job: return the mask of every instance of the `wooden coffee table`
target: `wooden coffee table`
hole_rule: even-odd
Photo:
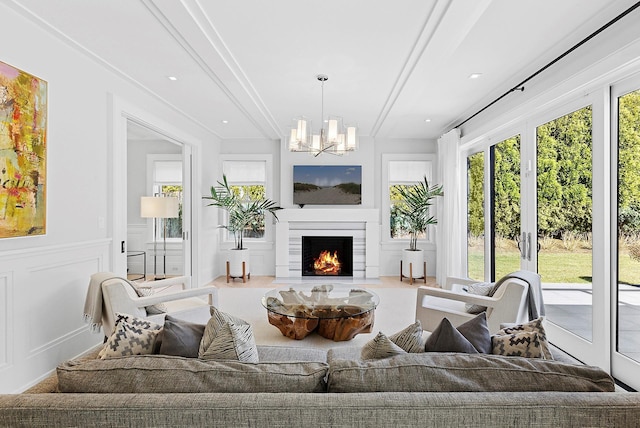
[[[277,327],[283,335],[292,339],[300,340],[315,331],[323,337],[337,341],[345,341],[350,340],[358,334],[371,332],[374,322],[375,309],[379,303],[379,297],[369,290],[345,285],[323,284],[325,285],[297,285],[270,290],[262,297],[262,304],[267,310],[269,323]]]

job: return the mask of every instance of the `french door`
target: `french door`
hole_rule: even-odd
[[[612,168],[611,180],[612,208],[612,263],[611,300],[612,374],[618,379],[635,389],[640,391],[640,78],[636,77],[613,86],[611,94],[612,162],[618,168]]]
[[[574,356],[590,364],[608,366],[608,358],[601,353],[592,352],[595,346],[603,347],[607,338],[603,322],[594,322],[594,305],[603,311],[606,307],[604,266],[593,267],[594,253],[605,256],[604,234],[593,230],[593,219],[604,220],[604,203],[594,209],[594,203],[604,196],[604,192],[594,195],[592,179],[595,172],[604,173],[604,146],[600,144],[598,162],[594,163],[593,135],[595,127],[603,127],[602,119],[594,126],[594,108],[587,98],[524,124],[521,129],[491,140],[496,142],[467,157],[468,223],[467,262],[469,277],[493,282],[508,273],[521,269],[538,272],[541,276],[550,339]],[[591,285],[599,278],[597,290]],[[601,247],[594,250],[597,242]]]

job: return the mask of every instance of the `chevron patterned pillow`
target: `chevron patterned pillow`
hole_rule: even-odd
[[[492,336],[492,353],[502,355],[527,356],[530,358],[540,358],[553,360],[543,325],[543,316],[529,322],[501,329],[496,334]]]
[[[101,359],[134,355],[152,354],[154,350],[157,337],[163,325],[161,325],[129,315],[116,313],[116,325],[114,333],[110,336],[98,356]]]

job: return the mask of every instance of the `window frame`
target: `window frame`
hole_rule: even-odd
[[[431,170],[425,173],[430,184],[434,184],[437,174],[437,154],[382,154],[381,183],[381,230],[382,228],[381,243],[384,245],[391,245],[403,248],[408,247],[409,243],[409,238],[391,238],[390,217],[391,210],[390,195],[389,187],[393,184],[403,184],[401,183],[392,183],[389,176],[390,170],[390,163],[396,161],[409,162],[407,161],[427,162]],[[435,225],[430,225],[427,230],[425,238],[418,238],[419,245],[426,249],[435,249]],[[429,210],[434,214],[437,212],[438,197]]]
[[[184,177],[183,154],[167,154],[149,153],[147,156],[147,195],[156,195],[155,187],[164,185],[178,185],[182,186],[183,202],[184,204]],[[163,182],[159,184],[155,181],[155,161],[172,162],[176,162],[180,164],[182,179],[180,183],[175,183]],[[148,226],[148,234],[151,238],[152,242],[155,240],[157,242],[163,241],[162,236],[155,237],[157,229],[156,224],[157,219],[153,219]],[[167,244],[174,243],[182,243],[183,237],[166,238]],[[181,228],[184,234],[184,223]]]
[[[265,166],[265,180],[264,185],[266,198],[273,200],[274,187],[273,170],[273,156],[269,154],[235,154],[231,155],[220,155],[220,171],[224,174],[225,168],[225,164],[233,162],[264,162]],[[265,232],[263,238],[254,238],[244,237],[245,246],[249,246],[254,249],[271,249],[274,244],[274,236],[275,232],[274,221],[268,213],[265,217]],[[235,241],[233,237],[226,229],[222,229],[220,241],[220,247],[223,249],[230,249],[235,247]],[[227,211],[219,210],[219,224],[226,224],[228,215]],[[241,182],[233,182],[229,181],[229,185],[248,185],[257,183]]]

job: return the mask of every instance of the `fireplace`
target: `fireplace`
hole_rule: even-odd
[[[353,276],[353,236],[302,236],[302,276]]]

